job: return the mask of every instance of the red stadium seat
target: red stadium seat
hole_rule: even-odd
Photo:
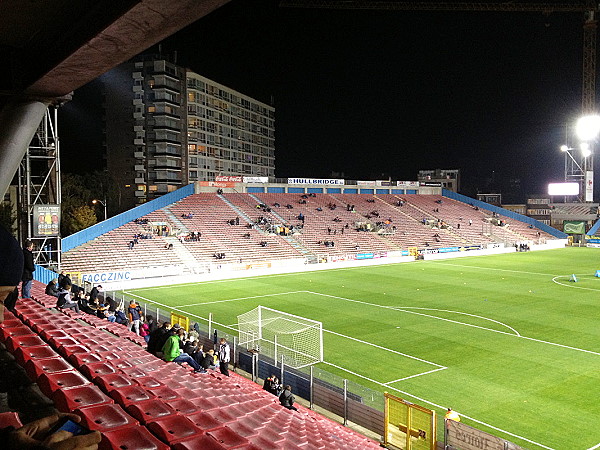
[[[62,329],[58,328],[43,328],[36,324],[32,327],[41,337],[47,341],[55,337],[69,337],[68,333]]]
[[[115,368],[107,362],[96,362],[82,365],[79,369],[83,374],[91,380],[93,380],[97,377],[103,376],[109,374],[113,374],[117,372]]]
[[[164,386],[164,384],[154,378],[155,377],[149,376],[145,376],[143,377],[135,378],[133,381],[146,389],[153,389],[162,386]]]
[[[50,345],[58,350],[61,346],[66,345],[78,345],[79,341],[74,338],[70,335],[60,335],[56,336],[52,336],[49,341]]]
[[[136,365],[127,360],[123,359],[113,359],[108,361],[108,363],[116,369],[123,369],[133,367]]]
[[[45,345],[40,346],[17,348],[14,353],[15,358],[18,363],[23,366],[31,359],[47,358],[54,357],[59,358],[60,356],[49,346],[45,344]]]
[[[239,435],[235,432],[226,426],[222,427],[215,430],[209,431],[205,434],[215,439],[219,443],[227,448],[231,448],[238,447],[244,445],[248,445],[251,443],[247,439]]]
[[[170,450],[169,446],[163,443],[155,437],[143,426],[133,426],[104,432],[102,440],[99,446],[101,450],[111,449],[130,450]]]
[[[56,357],[52,358],[29,359],[25,365],[25,370],[32,380],[37,379],[43,373],[51,373],[65,371],[70,371],[74,368],[60,357]]]
[[[18,413],[14,412],[4,412],[0,414],[0,429],[5,428],[11,427],[15,428],[21,428],[22,424],[18,415]]]
[[[184,417],[172,415],[146,423],[146,427],[156,436],[162,441],[170,445],[183,439],[202,434],[202,430],[195,426],[191,421]]]
[[[139,422],[124,411],[120,406],[113,404],[102,404],[104,405],[93,406],[75,410],[74,412],[82,418],[82,424],[92,430],[97,430],[103,433],[106,431],[139,425]]]
[[[0,327],[0,341],[6,342],[9,336],[28,336],[26,335],[32,336],[36,334],[28,327],[24,325],[20,322],[16,325],[11,327],[5,326]]]
[[[37,383],[40,389],[47,397],[51,397],[53,392],[58,390],[80,386],[89,385],[90,383],[85,377],[75,370],[52,373],[42,373],[37,380]]]
[[[114,402],[108,397],[98,388],[92,385],[87,385],[68,389],[59,390],[54,393],[52,397],[58,410],[62,412],[70,412],[76,409],[80,408]]]
[[[206,450],[225,450],[229,448],[220,444],[213,438],[209,436],[204,435],[200,435],[187,439],[185,439],[174,444],[171,448],[174,450],[195,450],[199,449]]]
[[[179,398],[179,394],[175,391],[167,386],[160,386],[151,388],[145,387],[150,392],[157,398],[161,400],[166,401],[173,400]]]
[[[74,353],[69,357],[69,361],[75,366],[79,368],[84,365],[89,363],[102,362],[102,358],[96,353]]]
[[[215,429],[221,426],[221,423],[213,418],[213,417],[207,414],[203,410],[186,416],[189,420],[193,422],[198,428],[204,431]]]
[[[183,415],[188,415],[198,411],[200,409],[198,405],[188,400],[181,398],[177,398],[179,399],[169,400],[164,402],[171,407],[177,412]]]
[[[126,408],[127,412],[144,424],[147,422],[171,415],[177,414],[175,410],[158,399],[153,399],[130,405]]]
[[[68,358],[73,354],[78,353],[89,353],[90,351],[91,350],[87,347],[82,345],[69,345],[65,346],[61,346],[57,349],[58,351],[63,357]]]
[[[133,385],[131,386],[127,386],[117,389],[112,390],[110,393],[111,398],[112,398],[124,407],[126,407],[129,405],[148,400],[154,398],[153,394],[141,387],[137,385]]]
[[[12,335],[8,336],[5,343],[7,349],[10,353],[14,353],[17,348],[22,347],[27,347],[47,345],[39,336],[31,334],[31,335],[14,336]]]
[[[105,393],[109,394],[113,390],[122,388],[134,385],[134,382],[128,377],[122,374],[118,373],[112,374],[107,374],[97,377],[94,381]]]

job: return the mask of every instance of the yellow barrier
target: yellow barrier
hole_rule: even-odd
[[[387,393],[385,393],[384,438],[384,445],[392,445],[407,450],[434,450],[436,446],[436,417],[435,412]]]
[[[179,324],[184,330],[189,331],[189,317],[171,312],[170,317],[170,321],[172,325],[177,324]]]

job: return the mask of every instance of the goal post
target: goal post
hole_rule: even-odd
[[[321,322],[262,306],[258,307],[238,316],[238,325],[240,346],[245,346],[250,350],[255,350],[268,357],[279,360],[283,354],[285,364],[295,368],[300,368],[323,361],[323,331]]]

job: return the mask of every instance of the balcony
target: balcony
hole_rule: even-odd
[[[134,145],[144,145],[144,139],[142,138],[138,138],[134,139]]]
[[[135,184],[145,184],[145,179],[143,178],[135,178],[134,180]],[[138,192],[137,190],[136,192]]]
[[[134,158],[138,159],[142,159],[145,158],[144,152],[134,152]]]

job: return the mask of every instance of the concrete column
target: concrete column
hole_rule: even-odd
[[[15,98],[8,101],[0,113],[0,197],[5,194],[33,137],[45,114],[47,107],[51,101],[36,99]]]

